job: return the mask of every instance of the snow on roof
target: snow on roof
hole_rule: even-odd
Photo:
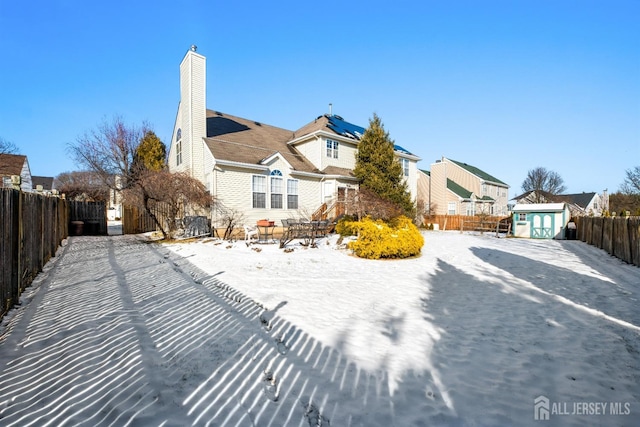
[[[516,204],[511,211],[516,212],[559,212],[565,210],[567,204],[563,203],[540,203],[536,204]]]

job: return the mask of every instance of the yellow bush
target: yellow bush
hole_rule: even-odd
[[[347,236],[352,236],[356,234],[358,230],[353,227],[353,225],[358,223],[354,221],[354,218],[348,215],[344,215],[336,224],[335,231],[342,236],[346,237]]]
[[[358,231],[358,238],[355,242],[350,242],[348,246],[359,257],[371,259],[390,258],[405,258],[417,255],[419,254],[424,243],[424,240],[419,230],[408,217],[401,216],[386,223],[380,220],[373,220],[368,217],[358,222],[348,222],[345,226]]]

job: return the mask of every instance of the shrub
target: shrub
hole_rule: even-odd
[[[349,215],[343,215],[338,221],[334,230],[339,234],[344,237],[351,236],[355,235],[357,233],[357,229],[353,227],[354,222],[354,218]]]
[[[404,216],[400,216],[386,223],[380,220],[373,220],[368,217],[358,222],[345,222],[345,228],[353,229],[358,231],[358,240],[349,243],[348,247],[359,257],[371,259],[390,258],[405,258],[417,255],[419,254],[424,243],[424,240],[418,228],[414,225],[410,219]]]

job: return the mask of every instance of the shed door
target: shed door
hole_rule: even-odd
[[[553,238],[553,219],[552,215],[548,214],[533,214],[533,219],[532,223],[531,236],[532,238],[549,239]]]

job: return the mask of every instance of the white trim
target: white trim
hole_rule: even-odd
[[[297,143],[304,142],[308,139],[311,139],[312,137],[319,138],[323,137],[351,144],[356,146],[359,142],[359,140],[354,139],[343,136],[332,132],[328,132],[323,130],[318,130],[313,132],[294,139],[288,142],[287,141],[287,145],[295,146]]]
[[[290,170],[291,170],[295,169],[293,167],[279,151],[278,151],[273,154],[265,158],[260,161],[260,164],[266,164],[270,162],[274,159],[279,158],[283,161]]]
[[[215,164],[217,165],[230,166],[247,169],[263,171],[267,171],[271,169],[267,166],[256,164],[250,164],[239,162],[224,160],[215,159]]]
[[[394,149],[394,154],[400,158],[404,158],[418,162],[418,161],[422,160],[421,158],[417,156],[412,154],[408,154]]]

